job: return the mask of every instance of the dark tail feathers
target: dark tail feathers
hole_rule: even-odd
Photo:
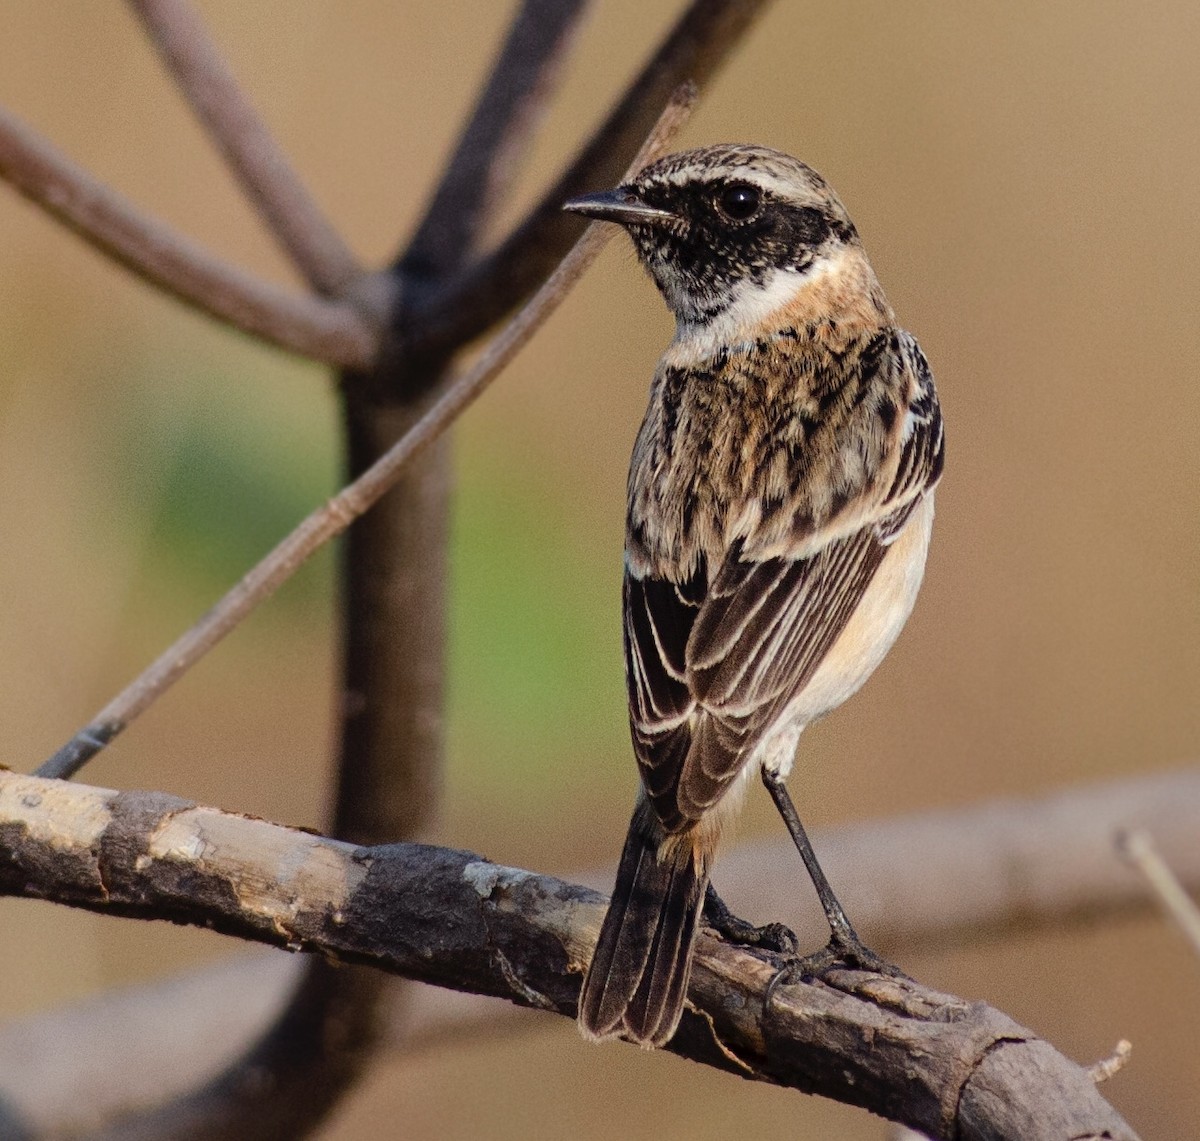
[[[673,1036],[681,1016],[690,973],[692,950],[708,880],[708,859],[697,859],[687,841],[660,862],[658,857],[660,830],[647,822],[644,805],[635,812],[624,846],[611,901],[580,996],[578,1023],[585,1038],[600,1039],[620,1035],[645,1046],[662,1046]]]

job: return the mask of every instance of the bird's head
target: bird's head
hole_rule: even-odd
[[[564,204],[564,209],[622,225],[632,238],[640,258],[681,325],[705,327],[724,318],[750,326],[787,302],[807,280],[837,267],[848,252],[862,253],[856,229],[835,193],[818,173],[794,158],[769,148],[743,145],[717,145],[670,155],[644,168],[634,179],[612,190],[578,197]]]

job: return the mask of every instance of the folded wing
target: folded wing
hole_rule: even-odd
[[[943,466],[942,422],[932,378],[916,343],[906,336],[903,350],[914,385],[899,440],[895,475],[859,530],[833,540],[805,558],[751,558],[735,543],[710,578],[703,568],[684,583],[626,573],[624,635],[632,735],[647,796],[667,832],[683,830],[719,800],[737,776],[758,742],[807,684],[855,610],[889,548],[923,498],[936,486]]]

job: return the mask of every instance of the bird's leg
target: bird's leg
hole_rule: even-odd
[[[704,906],[703,919],[706,926],[718,933],[725,941],[736,945],[760,947],[793,957],[797,956],[799,943],[793,931],[781,923],[772,923],[761,926],[756,926],[734,915],[717,893],[710,882],[707,887]]]
[[[894,976],[903,974],[897,968],[866,947],[853,928],[820,865],[792,800],[782,780],[763,768],[762,779],[787,827],[817,892],[831,930],[831,938],[827,948],[799,959],[787,972],[791,977],[814,976],[839,963]]]

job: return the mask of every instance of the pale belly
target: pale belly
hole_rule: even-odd
[[[887,552],[852,617],[804,689],[790,703],[772,731],[759,744],[744,772],[756,773],[760,766],[785,778],[791,770],[799,737],[805,726],[840,705],[862,686],[890,650],[912,611],[922,581],[934,514],[933,494],[925,498]]]
[[[693,843],[699,833],[701,847],[714,851],[721,836],[739,810],[751,781],[764,769],[786,779],[792,768],[800,735],[807,725],[841,704],[861,687],[890,650],[912,611],[923,576],[934,511],[932,493],[925,498],[888,551],[849,622],[809,682],[785,710],[774,728],[764,736],[721,799],[684,835]],[[681,836],[672,836],[665,843],[678,843]]]

